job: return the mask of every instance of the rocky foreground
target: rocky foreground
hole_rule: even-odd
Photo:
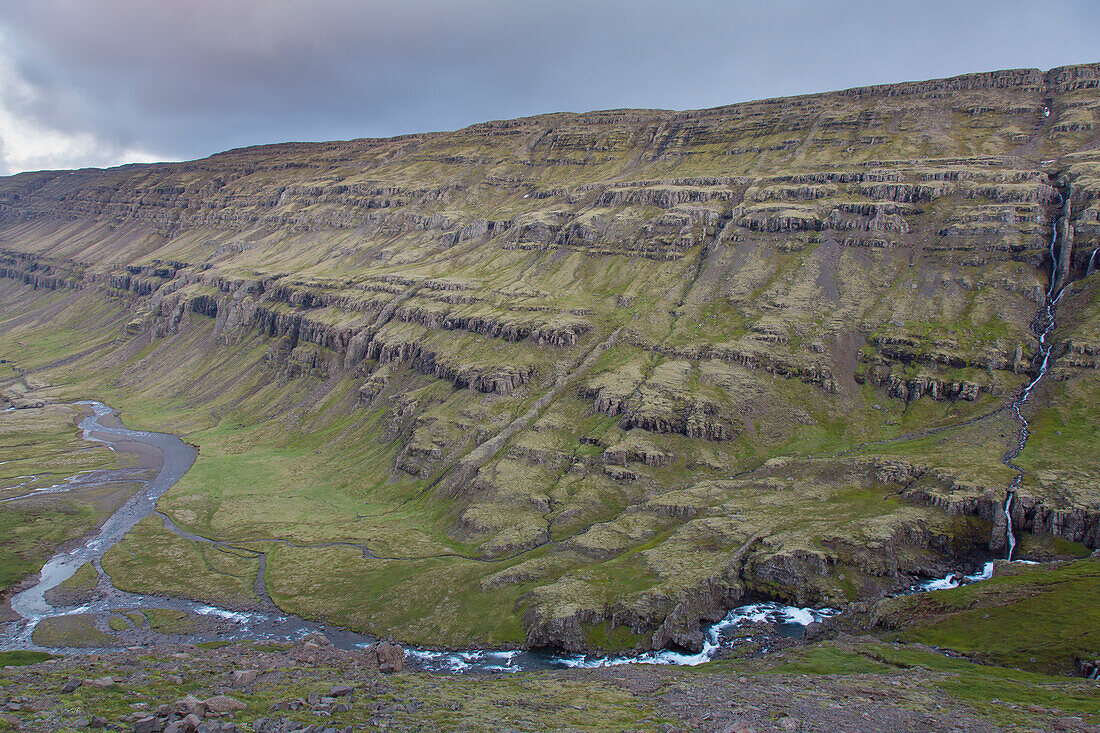
[[[841,636],[838,640],[793,648],[755,660],[729,660],[694,669],[639,666],[502,675],[436,676],[405,668],[401,648],[387,643],[359,652],[340,651],[316,634],[290,646],[236,644],[212,649],[188,645],[51,659],[33,665],[4,667],[0,679],[4,704],[0,724],[11,730],[42,731],[99,729],[148,733],[325,732],[358,730],[433,731],[720,731],[727,733],[775,731],[1093,731],[1100,731],[1095,683],[1030,675],[946,658],[925,647],[888,644],[869,637]]]

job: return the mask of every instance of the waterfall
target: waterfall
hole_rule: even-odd
[[[1012,524],[1011,509],[1015,493],[1010,490],[1007,494],[1003,509],[1004,514],[1006,521],[1006,541],[1007,545],[1006,560],[1011,563],[1016,543]]]
[[[1097,253],[1100,249],[1100,248],[1093,250],[1091,254],[1087,265],[1085,275],[1087,276],[1092,274],[1095,270],[1095,261]]]
[[[1003,463],[1018,472],[1006,492],[1004,508],[1006,523],[1007,558],[1010,562],[1016,544],[1010,511],[1016,490],[1021,484],[1025,471],[1014,463],[1026,445],[1030,436],[1030,425],[1020,409],[1028,401],[1033,390],[1048,372],[1053,344],[1050,339],[1056,329],[1056,307],[1065,291],[1065,285],[1059,279],[1059,223],[1064,207],[1068,202],[1059,192],[1058,206],[1052,219],[1049,249],[1052,265],[1050,280],[1044,303],[1037,314],[1031,329],[1039,336],[1039,354],[1041,358],[1036,376],[1027,384],[1018,398],[1012,402],[1011,407],[1021,426],[1018,443],[1004,456]],[[1069,242],[1062,246],[1072,246]]]

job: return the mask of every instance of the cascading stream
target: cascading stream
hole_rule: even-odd
[[[1016,539],[1013,532],[1011,510],[1015,493],[1010,490],[1007,494],[1003,509],[1006,522],[1006,559],[1011,563],[1016,544]]]
[[[1030,437],[1030,424],[1022,413],[1022,406],[1027,403],[1033,390],[1045,377],[1049,368],[1053,344],[1051,338],[1056,328],[1056,311],[1057,305],[1065,291],[1059,276],[1059,223],[1063,216],[1066,200],[1059,191],[1057,208],[1052,218],[1049,251],[1052,263],[1050,281],[1042,306],[1036,316],[1032,328],[1039,338],[1039,354],[1041,358],[1036,376],[1027,384],[1020,395],[1010,406],[1021,424],[1018,442],[1005,456],[1004,463],[1018,472],[1006,492],[1003,510],[1006,522],[1005,538],[1006,542],[1006,559],[1011,562],[1016,544],[1011,511],[1016,492],[1024,477],[1026,471],[1014,463],[1025,447]],[[1089,269],[1093,265],[1090,258]]]

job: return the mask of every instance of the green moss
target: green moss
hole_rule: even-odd
[[[234,554],[221,551],[212,546],[189,542],[164,529],[162,521],[154,515],[145,519],[126,535],[103,559],[102,565],[117,587],[136,592],[157,592],[201,600],[248,605],[256,602],[253,586],[259,560],[245,552]]]
[[[742,227],[741,213],[791,212],[823,222],[838,203],[867,203],[876,198],[860,185],[836,182],[814,188],[822,200],[791,202],[790,174],[887,170],[906,183],[950,173],[985,186],[1017,172],[999,159],[898,164],[919,155],[1000,154],[988,120],[949,114],[946,130],[908,141],[927,111],[892,114],[885,124],[867,103],[853,118],[832,110],[823,121],[836,129],[802,134],[765,104],[746,133],[732,117],[707,134],[674,137],[658,160],[641,159],[627,135],[555,130],[552,149],[513,151],[509,136],[428,138],[415,155],[259,171],[244,177],[267,188],[286,177],[306,189],[346,175],[353,184],[419,185],[446,178],[448,199],[394,197],[394,206],[463,226],[471,217],[583,225],[599,236],[547,251],[518,250],[510,233],[439,245],[439,230],[395,231],[383,239],[353,229],[249,233],[256,247],[236,252],[237,233],[186,227],[170,240],[138,247],[127,235],[111,235],[113,263],[169,258],[203,264],[172,295],[222,297],[212,278],[269,282],[326,300],[305,310],[263,295],[263,307],[341,332],[330,348],[307,342],[305,326],[296,343],[189,313],[175,333],[162,334],[146,299],[103,292],[45,293],[6,280],[0,287],[0,350],[49,381],[51,397],[97,396],[122,409],[128,425],[178,433],[199,447],[199,461],[158,506],[181,526],[223,544],[189,543],[147,519],[103,562],[119,587],[250,606],[260,553],[267,553],[270,593],[284,608],[365,630],[435,643],[516,643],[525,639],[523,612],[533,608],[554,613],[574,603],[655,615],[714,577],[741,577],[727,560],[751,535],[767,538],[753,547],[743,582],[754,590],[812,603],[874,597],[891,589],[891,568],[928,566],[985,545],[983,525],[898,496],[901,485],[875,479],[868,459],[908,463],[937,501],[990,495],[1013,477],[999,459],[1016,426],[1007,415],[952,428],[998,408],[1026,376],[978,366],[1028,345],[1035,304],[1024,295],[1042,274],[1025,262],[1035,254],[939,234],[989,204],[984,197],[952,193],[898,215],[909,233],[866,247],[842,246],[838,232],[761,232]],[[1074,376],[1035,423],[1042,449],[1024,486],[1029,492],[1081,507],[1094,490],[1089,378]],[[379,329],[378,340],[419,358],[343,368],[342,338],[366,327],[398,292],[408,309]],[[976,401],[893,400],[874,384],[890,375],[989,384]],[[425,324],[466,316],[512,329],[573,325],[581,333],[572,348]],[[461,460],[537,402],[559,378],[564,387],[534,420],[467,476]],[[671,187],[701,200],[674,206],[593,203],[609,183],[642,189]],[[36,230],[35,249],[76,252],[108,235],[77,221],[62,236]],[[485,394],[457,384],[512,369],[531,376],[508,394]],[[621,326],[619,341],[585,374],[573,373],[589,348]],[[898,247],[942,237],[944,244],[912,267]],[[797,565],[786,583],[753,571],[775,558]],[[1080,554],[1083,549],[1023,538],[1022,550]],[[720,185],[664,182],[679,175],[735,177]],[[102,277],[115,268],[89,249],[89,272]],[[934,549],[904,542],[914,527],[934,538]],[[913,338],[889,350],[867,335]],[[973,245],[988,264],[966,264]],[[1023,230],[1005,233],[1004,243],[1022,242]],[[312,216],[279,204],[278,215]],[[749,186],[763,198],[738,201]],[[327,217],[343,204],[317,204]]]
[[[589,648],[610,651],[626,651],[645,648],[650,639],[649,635],[636,633],[629,628],[621,625],[612,626],[608,623],[595,626],[584,626],[585,639]]]

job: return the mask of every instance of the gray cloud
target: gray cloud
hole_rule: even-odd
[[[22,168],[19,145],[3,115],[30,131],[89,142],[104,155],[44,156],[55,164],[112,163],[132,157],[192,158],[240,145],[289,140],[341,139],[460,127],[477,121],[556,111],[627,107],[698,108],[751,99],[1008,67],[1049,66],[1100,60],[1100,19],[1089,2],[942,1],[907,4],[867,0],[750,2],[615,0],[419,0],[355,2],[348,0],[190,0],[181,3],[140,0],[0,0],[0,37],[6,65],[0,68],[21,93],[0,87],[0,166]]]

